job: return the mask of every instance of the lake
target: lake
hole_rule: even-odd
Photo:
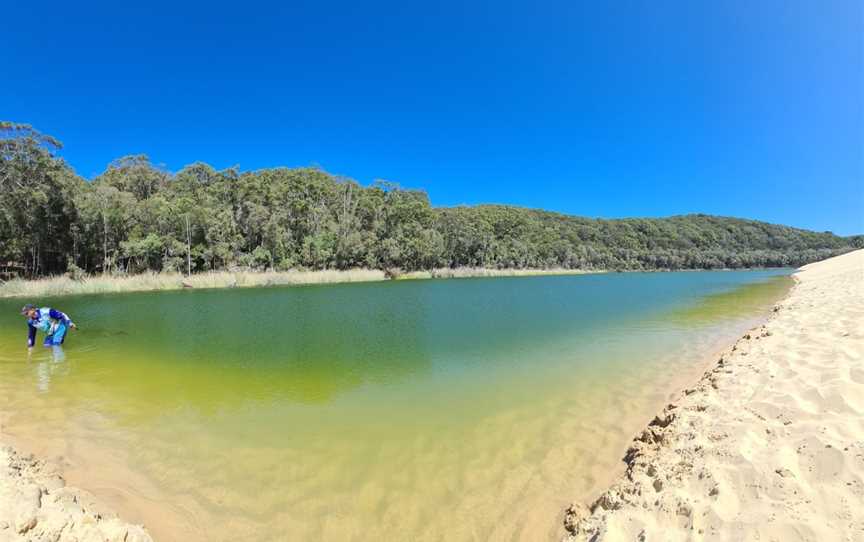
[[[622,456],[630,439],[683,386],[695,381],[715,353],[762,320],[791,285],[790,270],[619,274],[407,281],[303,287],[181,291],[0,301],[0,412],[4,439],[62,465],[69,483],[88,489],[130,521],[144,522],[157,540],[554,540],[561,536],[562,510],[574,499],[588,499],[623,470]],[[26,348],[26,326],[18,310],[26,300],[68,312],[80,326],[62,349]]]

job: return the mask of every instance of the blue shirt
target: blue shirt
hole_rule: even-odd
[[[36,311],[36,316],[27,320],[28,328],[28,346],[34,346],[37,330],[41,330],[51,336],[61,323],[67,327],[72,323],[70,318],[64,313],[48,307],[44,307]]]

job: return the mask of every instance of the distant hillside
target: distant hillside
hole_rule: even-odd
[[[432,209],[426,194],[381,182],[366,187],[313,168],[277,168],[244,173],[234,169],[220,171],[196,162],[175,174],[154,167],[144,155],[119,158],[91,183],[79,177],[55,153],[61,143],[24,125],[4,122],[0,124],[0,273],[30,277],[67,272],[203,271],[239,267],[255,269],[326,268],[428,269],[442,267],[629,269],[697,269],[800,265],[864,246],[861,235],[849,238],[741,219],[694,215],[655,219],[597,220],[500,205]]]
[[[444,234],[449,265],[472,265],[518,267],[558,265],[575,268],[624,269],[699,269],[786,266],[797,266],[829,257],[857,247],[864,247],[864,236],[845,238],[826,232],[816,232],[750,220],[696,214],[663,218],[616,219],[608,220],[583,218],[542,211],[495,205],[436,209],[437,227]]]

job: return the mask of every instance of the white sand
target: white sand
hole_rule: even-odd
[[[566,540],[616,541],[621,540],[673,541],[681,540],[776,541],[864,541],[864,251],[858,251],[806,266],[796,274],[797,284],[765,325],[746,335],[709,370],[696,386],[684,392],[655,419],[626,452],[627,473],[589,506],[576,503],[565,512]]]
[[[9,447],[0,448],[0,542],[12,541],[125,542],[150,542],[151,538],[143,527],[128,524],[118,519],[116,515],[104,508],[87,492],[66,486],[62,477],[51,466],[30,456],[22,456]]]

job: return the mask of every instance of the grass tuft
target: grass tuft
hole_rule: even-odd
[[[318,284],[378,281],[385,279],[383,271],[362,269],[341,270],[265,272],[245,271],[221,271],[195,274],[187,277],[176,273],[147,273],[115,276],[103,275],[86,276],[80,280],[74,280],[66,276],[57,276],[34,280],[13,279],[0,285],[0,297],[38,297],[144,291],[175,290],[186,288],[218,288]]]

